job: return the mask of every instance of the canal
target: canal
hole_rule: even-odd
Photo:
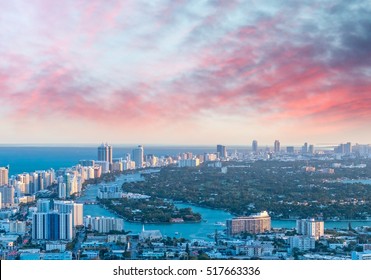
[[[209,234],[213,234],[215,230],[220,231],[225,229],[226,220],[234,216],[225,211],[196,206],[191,204],[183,203],[174,203],[179,208],[191,207],[194,212],[199,212],[202,216],[202,221],[198,223],[184,223],[162,224],[145,224],[145,230],[160,230],[164,236],[175,237],[183,237],[187,239],[207,239]],[[95,204],[96,205],[84,205],[84,215],[96,216],[117,217],[114,213]],[[82,196],[77,200],[78,202],[93,201],[96,199],[97,191],[100,185],[89,185]],[[108,183],[121,185],[126,182],[130,182],[143,180],[142,176],[138,173],[134,174],[122,175],[114,182]],[[272,228],[286,228],[290,229],[295,227],[295,220],[272,220]],[[342,228],[347,228],[349,221],[325,221],[325,229]],[[125,221],[125,231],[130,231],[133,233],[139,233],[142,229],[142,224],[129,222]],[[371,221],[352,221],[351,223],[352,227],[365,226],[371,226]]]

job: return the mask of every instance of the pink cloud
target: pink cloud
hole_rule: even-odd
[[[131,54],[123,52],[117,63],[99,64],[111,49],[99,44],[104,38],[108,34],[126,35],[122,23],[123,13],[135,7],[129,2],[114,1],[107,5],[100,1],[78,2],[72,8],[77,8],[77,16],[73,14],[70,6],[63,4],[53,5],[48,1],[39,1],[39,11],[48,26],[40,31],[44,40],[36,53],[41,57],[46,56],[45,61],[14,54],[10,51],[4,52],[3,59],[9,63],[0,68],[0,102],[12,108],[10,117],[17,120],[32,118],[42,120],[50,115],[69,120],[87,120],[91,122],[130,126],[150,126],[156,123],[178,123],[204,117],[208,112],[237,116],[243,119],[256,118],[257,122],[298,122],[298,127],[304,122],[310,126],[323,125],[340,127],[345,122],[369,122],[371,118],[370,80],[358,67],[358,57],[348,56],[345,63],[337,58],[321,58],[326,45],[321,36],[307,42],[308,36],[283,28],[301,24],[293,21],[282,11],[273,16],[258,18],[254,24],[238,26],[222,33],[209,41],[202,37],[203,31],[213,27],[217,29],[226,12],[220,9],[206,17],[198,27],[190,26],[184,41],[190,43],[181,47],[181,53],[171,52],[154,61],[147,60],[144,47],[140,74],[128,83],[122,82],[118,75],[109,80],[98,78],[89,72],[94,68],[115,66],[119,70],[124,57]],[[180,20],[173,15],[181,12],[186,2],[180,1],[164,7],[164,18],[157,18],[153,29],[148,28],[144,33],[153,32],[147,39],[139,35],[135,38],[156,49],[164,28]],[[89,55],[81,57],[74,53],[76,44],[80,49],[83,45]],[[135,40],[126,51],[134,51],[135,47],[141,45]],[[351,44],[363,47],[363,42],[352,40]],[[238,8],[235,3],[225,8],[231,11]],[[61,24],[64,18],[71,20],[69,25]],[[126,67],[121,76],[130,75]],[[165,74],[155,75],[157,71]],[[333,54],[341,51],[334,49]]]

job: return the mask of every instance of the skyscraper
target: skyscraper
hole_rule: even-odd
[[[0,191],[2,199],[3,206],[6,207],[12,206],[14,203],[15,191],[14,187],[10,186],[2,186],[4,187],[0,187]]]
[[[133,162],[134,160],[136,168],[141,168],[143,167],[144,159],[144,150],[142,145],[139,145],[138,148],[134,149],[132,152]]]
[[[77,203],[72,202],[74,201],[63,201],[55,200],[54,203],[54,210],[56,210],[60,213],[71,213],[72,215],[72,225],[73,227],[84,224],[83,223],[83,204]]]
[[[227,157],[227,153],[226,146],[221,145],[217,145],[217,153],[219,154],[219,158],[225,158]]]
[[[8,183],[8,177],[9,172],[8,168],[4,167],[0,167],[0,186],[7,185]]]
[[[253,153],[257,153],[258,151],[258,141],[257,140],[253,140],[252,143],[252,151]]]
[[[274,145],[274,152],[276,153],[280,152],[280,141],[279,140],[275,140]]]
[[[314,154],[314,145],[309,145],[308,152],[310,154]]]
[[[78,190],[77,177],[75,173],[66,173],[64,177],[64,182],[66,186],[66,198],[68,198],[73,194],[78,192]]]
[[[31,173],[30,172],[30,176],[29,180],[30,178],[29,187],[29,193],[31,194],[35,194],[38,190],[39,192],[39,187],[38,183],[39,185],[38,174],[35,172]]]
[[[62,199],[66,199],[67,198],[71,196],[67,195],[67,188],[66,183],[63,182],[58,184],[58,198]]]
[[[72,240],[73,235],[72,226],[72,221],[73,221],[71,213],[60,213],[57,211],[52,211],[47,213],[34,213],[32,221],[32,238],[42,240]]]
[[[308,143],[307,142],[303,144],[305,145],[302,146],[302,154],[307,154],[308,152]]]
[[[338,146],[334,148],[334,152],[339,154],[343,154],[350,155],[352,153],[352,149],[351,142],[347,142],[346,144],[341,144]]]
[[[108,145],[107,143],[105,144],[102,143],[101,146],[98,147],[98,161],[105,161],[111,163],[112,163],[112,146]]]
[[[344,150],[345,154],[349,155],[350,154],[352,153],[352,149],[351,142],[346,142],[348,143],[344,144]]]
[[[42,213],[48,213],[51,209],[51,203],[50,199],[38,199],[37,202],[37,212]]]

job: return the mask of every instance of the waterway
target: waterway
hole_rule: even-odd
[[[199,212],[202,216],[202,221],[199,223],[184,223],[162,224],[145,224],[145,230],[160,230],[164,236],[175,237],[183,237],[187,239],[207,239],[208,235],[212,234],[216,231],[222,231],[225,227],[226,220],[232,218],[233,215],[225,211],[196,206],[191,204],[183,203],[174,203],[179,208],[191,207],[194,212]],[[95,204],[96,205],[84,205],[84,215],[96,216],[117,217],[116,214]],[[77,200],[80,202],[89,201],[93,201],[96,199],[97,191],[100,185],[89,185],[86,189],[83,195]],[[126,182],[130,182],[144,180],[140,173],[125,175],[118,177],[116,181],[108,184],[116,184],[120,185]],[[295,220],[272,220],[272,228],[285,228],[289,229],[294,228],[296,223]],[[349,221],[325,221],[325,229],[344,228],[348,228]],[[126,221],[125,224],[125,231],[130,231],[135,234],[142,231],[142,225],[138,223],[134,223]],[[352,221],[351,224],[353,228],[361,226],[371,226],[371,221]]]
[[[346,179],[341,181],[342,183],[353,184],[358,184],[371,185],[371,179]]]

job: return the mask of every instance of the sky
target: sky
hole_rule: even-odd
[[[284,145],[338,143],[347,142],[367,144],[371,142],[371,1],[298,1],[168,0],[141,1],[119,0],[67,0],[61,1],[39,0],[0,0],[0,144],[45,143],[85,143],[203,145],[250,145],[253,139],[264,145],[272,144],[277,139]]]

